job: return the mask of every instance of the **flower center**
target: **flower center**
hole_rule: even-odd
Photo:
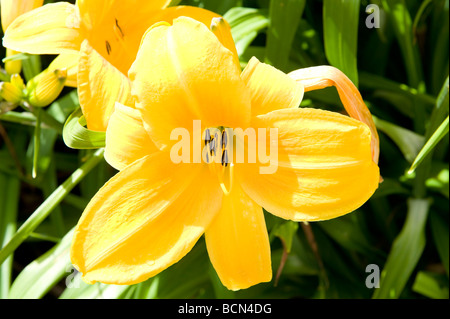
[[[205,129],[203,136],[205,147],[202,155],[204,160],[209,166],[212,172],[218,176],[220,185],[225,195],[229,194],[231,190],[233,182],[233,172],[234,164],[230,155],[232,152],[233,143],[230,139],[233,135],[228,132],[229,128],[221,127],[214,127]]]

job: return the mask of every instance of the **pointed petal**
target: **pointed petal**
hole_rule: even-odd
[[[330,66],[319,66],[294,71],[288,74],[292,78],[305,86],[305,92],[320,89],[331,86],[335,86],[346,110],[350,116],[363,122],[370,128],[372,136],[371,145],[374,163],[378,163],[379,155],[379,139],[377,131],[370,112],[364,102],[358,90],[349,78],[342,72],[338,69]]]
[[[208,226],[220,208],[222,193],[215,179],[205,165],[177,165],[172,163],[167,152],[159,152],[143,158],[125,168],[104,185],[87,206],[76,228],[71,249],[71,260],[75,267],[83,273],[84,280],[91,283],[98,281],[111,284],[134,284],[157,274],[178,261],[189,252]]]
[[[187,128],[192,127],[192,120],[201,119],[203,125],[210,126],[246,127],[250,119],[250,100],[249,93],[234,62],[234,55],[220,43],[214,34],[203,24],[187,17],[182,17],[175,20],[173,26],[165,24],[159,24],[150,29],[145,35],[136,60],[129,72],[129,76],[133,84],[133,94],[137,100],[136,107],[141,110],[145,126],[157,146],[161,148],[171,144],[170,133],[174,128]]]
[[[289,108],[298,108],[303,97],[304,91],[303,85],[298,83],[281,71],[267,64],[260,62],[257,58],[253,57],[242,72],[241,77],[249,88],[251,93],[252,105],[252,116],[264,114],[274,110]]]
[[[151,140],[146,130],[144,129],[142,120],[139,111],[133,108],[117,103],[115,103],[115,110],[110,118],[106,134],[105,160],[112,166],[118,170],[122,170],[128,165],[145,156],[156,152],[157,148]]]
[[[0,0],[1,16],[1,20],[3,31],[5,31],[8,27],[16,18],[25,13],[39,7],[43,4],[44,0]]]
[[[87,40],[82,43],[78,68],[78,92],[80,104],[89,129],[99,131],[106,131],[109,119],[114,109],[115,101],[127,105],[133,105],[133,101],[130,93],[131,91],[129,79],[118,70],[93,49]]]
[[[245,289],[258,283],[270,281],[272,277],[270,246],[262,208],[246,195],[239,185],[234,185],[233,189],[229,195],[223,197],[222,208],[206,231],[205,236],[208,252],[212,263],[221,281],[228,289],[233,290]]]
[[[79,18],[74,5],[64,2],[59,2],[45,5],[22,15],[13,21],[6,31],[3,41],[4,46],[20,52],[25,52],[33,54],[49,54],[72,53],[79,50],[83,38],[79,26]]]
[[[67,77],[65,83],[66,86],[73,87],[77,87],[77,77],[78,69],[79,53],[67,53],[58,55],[50,64],[49,67],[50,70],[61,69],[67,69]]]
[[[164,21],[172,24],[175,19],[182,16],[189,17],[202,23],[209,28],[211,28],[212,31],[223,45],[237,56],[237,52],[231,33],[231,29],[229,25],[220,15],[208,10],[191,6],[174,6],[156,12],[148,19],[147,17],[149,27],[150,26],[160,21]],[[240,68],[240,64],[236,65]]]
[[[256,128],[276,128],[278,132],[278,168],[270,174],[260,174],[260,167],[270,164],[246,164],[242,167],[236,165],[235,171],[241,178],[243,188],[249,196],[268,211],[282,218],[300,221],[310,221],[330,219],[353,211],[366,202],[378,187],[379,177],[379,169],[372,159],[370,146],[371,136],[370,131],[364,123],[340,114],[321,110],[304,108],[300,109],[274,111],[265,115],[258,116],[251,125]],[[273,142],[267,136],[266,141]],[[275,155],[272,160],[276,162]]]

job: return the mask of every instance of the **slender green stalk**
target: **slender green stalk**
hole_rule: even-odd
[[[0,251],[0,264],[2,264],[10,254],[14,252],[21,243],[27,239],[30,235],[54,209],[87,174],[103,160],[104,149],[98,149],[94,154],[48,197],[35,211],[22,225],[8,243]]]
[[[32,170],[32,178],[36,179],[37,175],[37,169],[39,156],[40,144],[41,127],[40,125],[41,119],[41,115],[43,111],[40,108],[36,110],[36,117],[37,119],[35,128],[34,133],[34,144]]]
[[[2,114],[0,114],[0,120],[3,120],[8,122],[15,123],[23,125],[34,126],[36,122],[36,118],[32,113],[28,112],[21,112],[9,111],[9,112]]]
[[[16,177],[10,176],[4,179],[6,186],[4,192],[6,194],[3,209],[1,212],[3,215],[2,235],[0,239],[0,248],[4,243],[8,242],[16,230],[17,225],[18,200],[20,193],[20,181]],[[0,295],[2,299],[8,297],[11,284],[12,271],[13,259],[11,255],[0,267]]]

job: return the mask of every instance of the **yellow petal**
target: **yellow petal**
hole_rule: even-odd
[[[20,60],[12,60],[10,61],[6,61],[5,63],[5,67],[4,67],[6,72],[11,75],[20,73],[22,68],[22,61]],[[6,51],[6,57],[9,57],[18,54],[19,52],[7,48]]]
[[[215,179],[204,165],[176,165],[171,162],[168,153],[159,152],[143,158],[125,168],[104,185],[87,206],[76,228],[71,249],[71,260],[75,267],[83,273],[84,280],[91,283],[98,281],[111,284],[134,284],[153,276],[175,263],[188,253],[208,226],[220,208],[222,193]]]
[[[200,119],[205,126],[246,127],[250,119],[250,99],[248,90],[240,77],[240,72],[235,65],[233,53],[224,47],[205,25],[190,18],[182,17],[175,20],[173,26],[165,24],[159,24],[148,31],[144,37],[136,60],[130,69],[129,76],[133,84],[133,94],[137,100],[136,107],[141,110],[144,123],[156,145],[161,148],[171,144],[170,135],[173,128],[187,128],[192,127],[192,120]]]
[[[329,66],[317,66],[319,67],[314,67],[297,70],[289,73],[289,76],[305,86],[305,92],[306,92],[331,86],[335,86],[339,94],[341,100],[346,110],[350,116],[361,121],[367,125],[371,131],[372,136],[371,145],[372,153],[374,162],[378,164],[379,154],[379,139],[377,131],[370,112],[364,102],[358,90],[349,78],[342,72],[336,68]]]
[[[257,58],[253,57],[242,72],[241,77],[249,88],[251,93],[252,103],[252,116],[264,114],[274,110],[289,108],[298,108],[303,97],[304,91],[303,85],[298,83],[281,71],[267,64],[261,63]]]
[[[143,157],[157,151],[157,148],[151,140],[147,132],[144,128],[139,111],[133,108],[117,103],[115,104],[115,110],[110,118],[106,134],[105,160],[112,166],[120,171],[130,164]]]
[[[12,22],[16,18],[25,13],[39,7],[43,4],[44,0],[0,0],[1,16],[1,20],[3,31],[5,31]]]
[[[216,35],[220,42],[234,54],[236,67],[241,68],[239,58],[237,51],[231,31],[231,28],[227,21],[222,17],[216,17],[212,19],[210,27],[211,31]]]
[[[78,69],[79,53],[67,53],[58,55],[50,64],[49,67],[50,70],[63,69],[67,69],[67,76],[65,84],[67,86],[73,87],[77,87],[77,75]]]
[[[221,281],[228,289],[233,290],[245,289],[258,283],[270,281],[272,277],[270,246],[262,208],[249,198],[238,185],[235,185],[229,195],[223,197],[222,208],[206,231],[205,236],[208,252],[212,263]]]
[[[134,23],[137,21],[142,23],[143,18],[139,17],[149,16],[149,13],[157,11],[166,7],[170,4],[171,0],[153,0],[149,1],[135,0],[120,1],[114,0],[98,0],[94,1],[90,0],[77,0],[76,4],[78,7],[84,25],[90,29],[94,28],[106,22],[105,20],[114,16],[126,23],[123,24]]]
[[[157,22],[164,21],[172,25],[173,20],[182,16],[189,17],[202,23],[212,30],[222,44],[228,49],[235,54],[238,63],[239,62],[235,45],[232,37],[230,25],[219,15],[209,10],[191,6],[174,6],[155,12],[152,16],[148,18],[148,26],[150,26]],[[241,65],[237,64],[239,70]]]
[[[121,1],[113,0],[90,1],[82,0],[77,1],[81,19],[81,25],[85,35],[94,49],[124,74],[127,74],[128,70],[136,56],[142,36],[152,23],[150,19],[169,4],[170,0],[154,0],[150,1],[134,0]]]
[[[278,128],[278,169],[272,174],[260,174],[260,167],[270,165],[259,163],[236,166],[235,171],[242,180],[242,187],[253,200],[270,212],[280,217],[297,221],[310,221],[330,219],[354,211],[367,201],[378,187],[379,177],[379,169],[372,159],[370,146],[371,138],[370,130],[364,123],[338,113],[306,108],[305,109],[279,110],[257,117],[251,125],[256,128]],[[267,143],[271,140],[266,136]]]
[[[129,80],[118,70],[92,48],[87,40],[82,43],[78,68],[78,92],[80,105],[87,122],[87,127],[92,130],[101,131],[106,131],[109,119],[114,109],[115,101],[127,105],[133,105],[133,101],[130,93],[131,89]]]
[[[4,46],[20,52],[25,52],[33,54],[49,54],[72,53],[79,50],[83,38],[79,28],[79,18],[74,5],[64,2],[60,2],[45,5],[41,7],[26,13],[14,20],[8,28],[3,39]]]

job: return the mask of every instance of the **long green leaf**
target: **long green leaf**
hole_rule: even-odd
[[[61,241],[47,252],[39,257],[35,260],[27,265],[20,273],[12,285],[9,297],[15,299],[37,299],[42,297],[57,283],[66,275],[70,274],[71,262],[70,263],[69,252],[70,246],[74,229],[73,229],[67,233]]]
[[[420,271],[416,277],[414,284],[412,288],[415,292],[419,293],[427,297],[435,299],[449,299],[449,293],[448,278],[442,275],[435,274],[430,272]]]
[[[22,225],[7,244],[0,250],[0,264],[2,264],[9,255],[14,252],[17,248],[42,222],[64,198],[98,163],[100,163],[103,158],[104,149],[99,149],[92,156],[63,183],[46,199]]]
[[[449,130],[449,118],[448,116],[426,143],[419,153],[415,159],[408,172],[408,173],[412,173],[415,171],[416,167],[420,165],[426,157],[430,155],[437,144],[448,134]]]
[[[374,122],[378,130],[384,133],[392,139],[402,152],[408,162],[412,163],[418,154],[424,143],[424,137],[415,133],[415,132],[409,130],[389,122],[385,121],[373,116]]]
[[[268,28],[269,21],[264,10],[249,8],[235,7],[226,12],[223,17],[230,24],[233,39],[239,56],[241,56],[262,29]]]
[[[438,252],[444,267],[448,277],[449,275],[449,237],[450,239],[449,230],[449,226],[448,219],[446,220],[434,212],[430,213],[430,223],[432,235]]]
[[[325,53],[330,64],[344,72],[352,81],[358,87],[357,50],[357,41],[360,6],[360,0],[324,0],[323,13],[324,37]]]
[[[410,198],[408,201],[408,211],[405,223],[400,233],[395,240],[393,244],[387,260],[381,275],[380,288],[376,289],[373,295],[373,299],[395,299],[399,297],[418,262],[425,247],[426,240],[425,233],[425,227],[428,215],[430,202],[426,199],[418,199]]]
[[[279,69],[287,71],[286,68],[291,50],[292,45],[296,31],[301,19],[306,2],[306,0],[272,0],[270,3],[269,18],[270,21],[267,33],[266,52],[266,62],[274,66]]]

